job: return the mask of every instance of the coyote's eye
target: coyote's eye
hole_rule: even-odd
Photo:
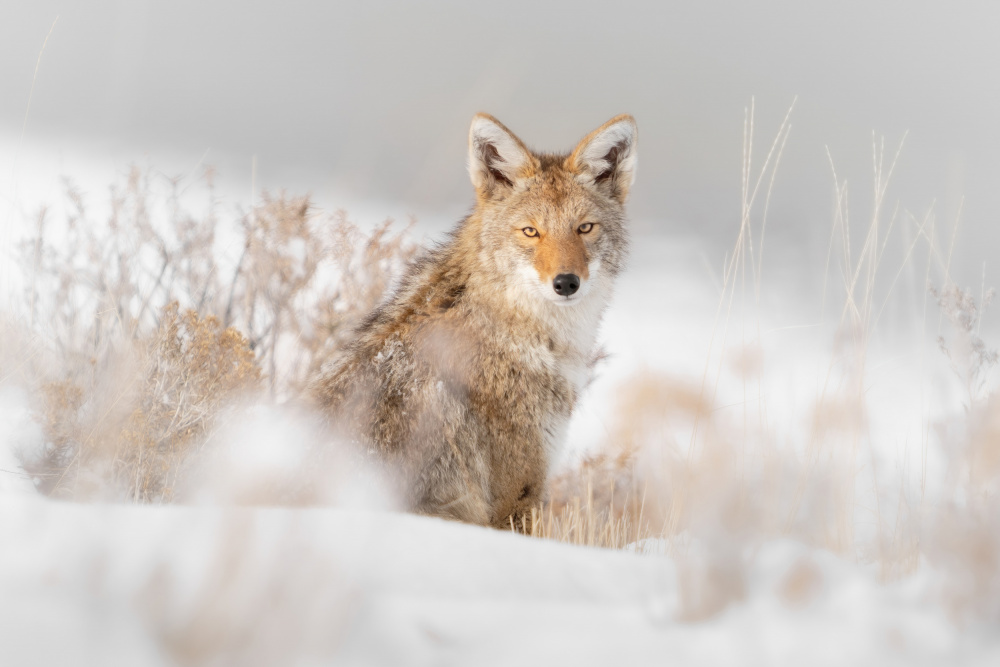
[[[578,234],[586,234],[593,230],[594,224],[589,222],[581,224],[577,229]]]
[[[521,229],[524,234],[529,237],[537,237],[539,234],[535,228],[531,227],[526,227]]]

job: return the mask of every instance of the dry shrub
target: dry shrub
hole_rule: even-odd
[[[123,482],[129,498],[140,501],[167,500],[173,496],[175,482],[192,450],[212,427],[223,408],[258,388],[260,372],[246,338],[232,327],[223,330],[218,320],[211,316],[201,318],[192,309],[181,315],[175,302],[165,309],[158,334],[145,355],[147,363],[137,405],[129,416],[121,435],[114,460],[114,477]]]
[[[952,370],[963,386],[967,409],[972,408],[985,391],[991,370],[999,363],[997,350],[989,349],[980,335],[982,317],[996,293],[992,288],[984,291],[978,304],[970,290],[960,288],[952,283],[948,283],[940,290],[929,285],[929,291],[936,299],[941,310],[954,330],[954,336],[950,344],[940,335],[937,340],[940,349],[950,363]]]
[[[301,345],[309,351],[310,361],[301,374],[305,378],[310,378],[348,342],[355,326],[374,309],[389,291],[394,281],[415,257],[420,247],[406,240],[405,231],[393,232],[391,220],[387,220],[369,232],[364,232],[349,221],[343,211],[338,211],[324,224],[326,256],[333,274],[312,306],[312,318],[306,327],[299,327],[297,331]]]
[[[233,289],[225,313],[226,322],[238,321],[244,326],[253,347],[268,370],[272,395],[280,383],[278,372],[278,346],[284,333],[294,335],[302,328],[296,302],[301,293],[310,286],[324,251],[309,220],[312,216],[308,198],[280,196],[276,198],[265,195],[262,203],[241,221],[245,238],[244,253],[235,272]],[[237,292],[242,283],[242,293]]]
[[[942,500],[931,516],[927,531],[927,551],[930,558],[945,574],[942,594],[952,614],[959,619],[987,617],[994,622],[1000,621],[1000,471],[1000,394],[988,392],[988,376],[998,361],[997,350],[989,347],[979,334],[982,318],[993,296],[993,290],[984,290],[979,300],[953,284],[947,284],[942,290],[930,289],[953,330],[951,341],[939,336],[938,343],[958,381],[963,399],[964,414],[937,425],[937,433],[946,454],[948,467]]]
[[[328,216],[316,213],[307,198],[265,197],[263,203],[242,220],[247,243],[236,272],[231,298],[226,307],[226,320],[246,331],[262,367],[266,369],[271,396],[286,398],[300,394],[317,371],[343,346],[355,325],[383,299],[393,283],[420,247],[406,240],[405,230],[393,234],[391,221],[386,221],[367,233],[349,221],[342,210]]]
[[[112,185],[105,218],[95,217],[87,203],[87,197],[67,180],[66,184],[65,220],[54,220],[51,208],[43,207],[37,215],[33,234],[20,245],[20,259],[26,282],[25,314],[28,328],[57,350],[61,363],[100,361],[110,344],[150,334],[158,325],[158,315],[168,303],[179,300],[181,307],[208,314],[216,310],[219,297],[218,277],[212,253],[217,226],[211,171],[206,171],[202,181],[207,192],[206,210],[197,215],[181,207],[181,179],[156,180],[148,173],[133,167],[123,185]]]
[[[245,338],[232,328],[223,329],[217,320],[191,311],[180,314],[176,303],[168,305],[160,316],[160,326],[153,336],[132,341],[117,349],[119,364],[104,364],[90,375],[87,386],[68,380],[47,383],[40,389],[41,420],[46,443],[38,458],[25,460],[26,470],[38,479],[40,489],[52,495],[81,498],[120,497],[142,502],[170,500],[183,466],[213,427],[222,407],[257,389],[260,373]]]
[[[67,182],[64,218],[50,207],[39,210],[31,235],[21,243],[19,256],[25,285],[22,305],[4,325],[26,344],[5,346],[0,380],[16,382],[30,391],[47,440],[38,451],[24,452],[24,462],[43,492],[73,498],[125,498],[141,502],[171,500],[192,459],[210,438],[224,409],[262,388],[271,402],[295,401],[310,376],[338,350],[352,326],[379,302],[418,248],[388,221],[367,234],[339,212],[329,216],[315,210],[308,197],[263,194],[260,204],[226,222],[214,195],[211,169],[194,181],[160,176],[133,167],[124,183],[111,188],[106,216],[93,214],[85,195]],[[217,236],[237,235],[227,248],[243,248],[237,258],[214,246]]]

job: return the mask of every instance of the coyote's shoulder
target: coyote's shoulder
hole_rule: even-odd
[[[480,113],[470,129],[469,171],[477,193],[477,206],[446,241],[413,264],[394,295],[365,319],[345,353],[314,383],[313,396],[341,434],[358,441],[401,476],[410,506],[417,511],[499,526],[529,510],[541,497],[552,456],[559,448],[574,405],[587,377],[599,321],[628,250],[623,206],[634,176],[636,132],[631,116],[617,116],[584,139],[570,155],[535,154],[494,118]]]

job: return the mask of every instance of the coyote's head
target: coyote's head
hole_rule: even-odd
[[[477,193],[477,210],[482,237],[482,261],[489,263],[508,292],[518,299],[543,299],[558,305],[573,305],[585,300],[595,287],[607,285],[620,270],[627,250],[624,205],[635,175],[637,130],[634,119],[628,115],[617,116],[586,136],[569,155],[538,154],[527,149],[523,142],[492,116],[479,113],[472,122],[469,139],[469,172]]]

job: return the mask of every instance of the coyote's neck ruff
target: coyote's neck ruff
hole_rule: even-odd
[[[473,120],[469,140],[469,171],[477,193],[477,206],[444,243],[413,264],[396,293],[366,319],[342,357],[322,374],[314,387],[314,396],[341,434],[359,442],[397,473],[413,510],[498,527],[517,521],[541,498],[551,458],[561,444],[570,415],[587,378],[598,325],[627,252],[624,204],[634,177],[636,158],[636,125],[630,116],[618,116],[584,138],[570,155],[536,154],[494,118],[481,113]]]

